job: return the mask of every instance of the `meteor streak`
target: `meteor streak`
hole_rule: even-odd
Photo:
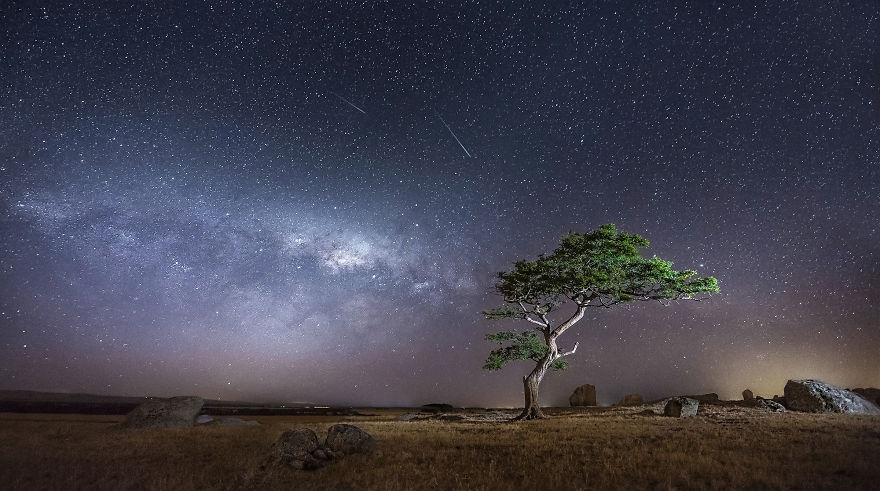
[[[330,92],[338,98],[354,108],[360,112],[364,114],[366,114],[366,112],[359,107],[354,104],[340,95],[334,92]]]
[[[438,113],[437,115],[438,117],[453,137],[456,141],[461,147],[467,156],[467,157],[472,158],[471,154],[469,152],[458,138],[450,127],[445,121]]]

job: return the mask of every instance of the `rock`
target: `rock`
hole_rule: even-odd
[[[594,385],[586,384],[576,388],[569,399],[570,406],[596,406],[596,390]]]
[[[311,429],[303,428],[295,428],[286,431],[281,435],[278,441],[278,447],[283,462],[290,460],[302,460],[307,456],[319,448],[318,440],[316,434]]]
[[[857,393],[836,387],[817,380],[808,379],[806,380],[789,380],[785,386],[784,393],[788,408],[797,411],[821,413],[874,414],[880,414],[880,408]]]
[[[437,413],[437,414],[446,412],[450,412],[454,410],[454,406],[449,404],[435,403],[430,404],[422,405],[422,410],[426,412]]]
[[[417,420],[419,419],[419,415],[415,414],[404,414],[397,419],[400,421],[410,421]]]
[[[672,417],[677,417],[682,418],[694,416],[696,415],[699,407],[699,400],[685,396],[677,396],[669,399],[664,408],[664,415]]]
[[[745,389],[742,393],[743,400],[746,401],[751,401],[755,399],[754,395],[752,391],[748,389]]]
[[[375,441],[370,435],[361,429],[355,426],[346,424],[336,424],[329,428],[325,446],[335,453],[351,454],[352,453],[366,453],[372,451],[375,447]]]
[[[442,414],[434,418],[443,421],[454,422],[467,421],[468,419],[466,416],[458,414]]]
[[[193,427],[204,404],[203,398],[192,396],[180,396],[167,399],[155,398],[148,400],[131,411],[120,426],[124,428],[157,428],[180,427]]]
[[[320,459],[321,453],[316,434],[311,429],[303,428],[296,428],[285,431],[278,440],[278,450],[281,463],[297,469],[313,470],[322,467],[326,464],[327,459],[325,453]]]
[[[213,421],[213,417],[209,415],[203,414],[198,416],[196,420],[196,424],[199,425],[207,424]]]
[[[719,401],[719,397],[717,393],[708,393],[706,394],[694,395],[690,395],[682,396],[689,398],[694,399],[700,402],[715,402]]]
[[[644,403],[643,397],[639,394],[630,394],[623,397],[616,405],[621,406],[640,405]]]
[[[775,401],[762,398],[759,397],[755,402],[756,402],[755,406],[767,409],[773,412],[785,412],[785,407],[780,403]]]
[[[856,388],[851,390],[872,402],[876,405],[880,406],[880,389],[876,388]]]

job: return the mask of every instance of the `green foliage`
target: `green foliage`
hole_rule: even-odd
[[[713,293],[718,291],[717,279],[711,277],[695,278],[696,272],[691,270],[673,271],[670,262],[655,257],[645,258],[640,255],[639,248],[648,246],[649,242],[636,234],[618,233],[614,224],[607,224],[593,232],[584,234],[572,233],[563,237],[561,244],[550,256],[541,256],[535,261],[517,261],[511,271],[499,273],[495,287],[508,304],[503,308],[485,312],[487,318],[512,317],[525,317],[510,306],[520,302],[537,306],[547,312],[555,309],[568,298],[606,307],[618,303],[636,300],[665,300],[690,298],[699,293]]]
[[[548,348],[535,332],[521,332],[506,331],[487,335],[485,340],[499,342],[500,347],[491,352],[483,368],[489,370],[500,370],[507,362],[522,360],[530,360],[538,362],[547,354]],[[565,370],[568,365],[563,357],[554,361],[550,366],[550,370]]]
[[[482,312],[487,319],[512,318],[522,318],[526,315],[519,307],[512,303],[506,303],[501,307]]]

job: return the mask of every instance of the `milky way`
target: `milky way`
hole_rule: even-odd
[[[404,405],[445,402],[469,406],[519,405],[525,363],[490,373],[479,369],[491,347],[484,334],[515,326],[515,321],[486,321],[479,312],[499,303],[491,288],[495,272],[552,249],[567,231],[586,232],[610,221],[653,242],[648,252],[719,279],[722,293],[703,302],[627,306],[594,313],[559,340],[563,348],[581,343],[567,373],[549,375],[541,389],[545,404],[563,404],[575,384],[594,383],[603,404],[635,391],[649,397],[713,391],[731,398],[747,387],[767,397],[780,392],[787,378],[813,377],[846,386],[880,386],[880,231],[880,12],[872,1],[843,4],[684,2],[647,6],[473,2],[458,4],[295,2],[172,3],[121,8],[111,3],[35,4],[15,1],[0,6],[2,67],[0,81],[0,388],[144,395],[194,394],[218,398],[368,405]]]

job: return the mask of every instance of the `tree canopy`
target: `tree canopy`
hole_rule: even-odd
[[[582,317],[587,308],[608,308],[621,303],[652,300],[663,302],[682,299],[698,299],[698,295],[718,292],[718,283],[714,277],[697,277],[694,270],[674,271],[670,262],[656,257],[645,258],[638,249],[649,246],[649,241],[637,235],[618,232],[614,224],[607,224],[590,233],[571,233],[563,237],[560,246],[548,256],[541,255],[534,261],[517,261],[511,271],[498,273],[495,289],[503,298],[504,304],[497,308],[485,311],[484,315],[489,319],[510,318],[527,320],[536,326],[534,330],[525,332],[507,331],[488,335],[487,340],[500,342],[502,346],[492,351],[483,369],[498,370],[507,362],[518,360],[531,360],[539,362],[545,358],[552,341]],[[549,315],[569,300],[577,306],[576,312],[564,322],[555,326]],[[568,353],[555,354],[546,367],[552,370],[564,369],[566,365],[564,358]],[[543,340],[535,331],[543,333]]]

